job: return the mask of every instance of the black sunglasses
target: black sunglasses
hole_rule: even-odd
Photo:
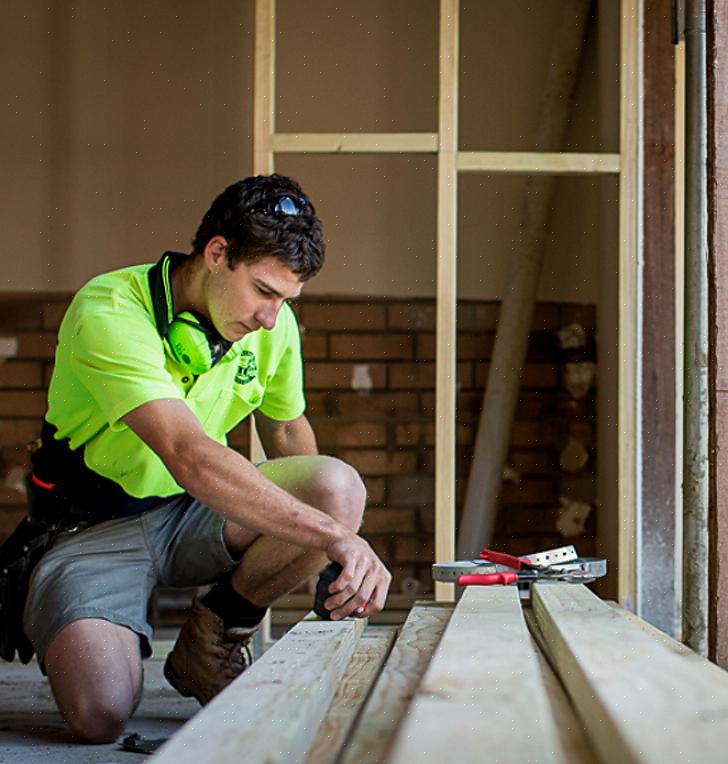
[[[299,216],[303,215],[307,203],[302,199],[288,194],[283,194],[271,197],[262,200],[249,209],[249,213],[254,214],[259,214],[285,216]]]

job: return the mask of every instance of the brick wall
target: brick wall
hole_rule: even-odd
[[[434,506],[435,309],[434,300],[352,300],[305,298],[295,305],[303,334],[308,412],[323,452],[334,454],[354,465],[363,474],[370,498],[363,532],[394,572],[394,590],[421,593],[431,590],[429,568],[433,554]],[[594,307],[547,303],[537,307],[517,415],[512,434],[507,481],[504,487],[493,546],[519,554],[565,543],[575,543],[582,554],[592,554],[596,526],[595,497],[595,386],[577,379],[594,359]],[[17,354],[0,364],[0,536],[8,533],[22,515],[24,499],[20,480],[29,463],[25,443],[38,435],[52,363],[55,334],[68,297],[0,297],[0,349],[17,343]],[[498,314],[496,303],[461,302],[458,312],[458,346],[457,505],[463,500]],[[247,447],[247,427],[241,426],[231,436],[231,444],[245,453]],[[559,332],[572,325],[572,332]]]

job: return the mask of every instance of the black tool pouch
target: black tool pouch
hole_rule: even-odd
[[[0,657],[9,662],[14,660],[16,650],[20,660],[25,664],[33,657],[34,650],[23,630],[23,614],[32,572],[37,563],[54,542],[59,531],[73,528],[74,522],[71,505],[54,491],[37,487],[28,479],[28,516],[24,518],[0,548]]]

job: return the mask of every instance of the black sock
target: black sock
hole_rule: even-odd
[[[259,624],[266,612],[267,608],[260,608],[236,592],[232,586],[230,576],[228,576],[216,583],[211,590],[200,598],[200,602],[221,618],[226,628],[240,627],[245,628],[250,628]]]

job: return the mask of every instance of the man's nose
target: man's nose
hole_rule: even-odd
[[[278,314],[282,305],[282,301],[278,301],[274,303],[267,304],[260,308],[256,314],[255,318],[260,325],[267,330],[270,330],[274,328]]]

